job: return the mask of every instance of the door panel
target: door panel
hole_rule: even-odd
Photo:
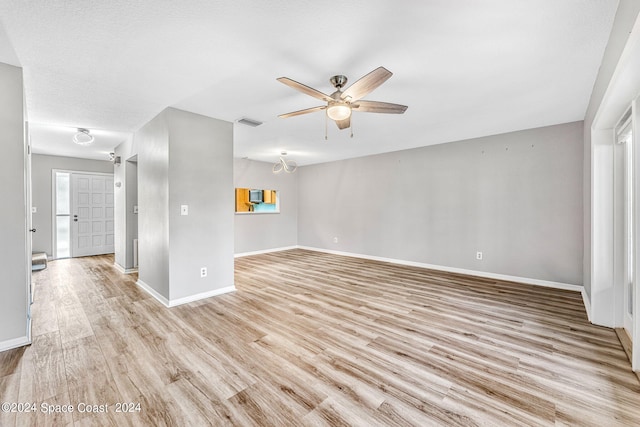
[[[113,177],[109,175],[74,174],[72,176],[72,210],[73,214],[72,233],[72,257],[114,253],[114,212]]]

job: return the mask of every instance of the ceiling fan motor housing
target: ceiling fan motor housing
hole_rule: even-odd
[[[336,75],[332,77],[331,76],[330,83],[337,89],[341,89],[347,82],[347,77],[343,75]]]

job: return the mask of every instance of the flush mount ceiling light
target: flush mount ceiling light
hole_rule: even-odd
[[[283,170],[288,173],[294,173],[297,168],[297,164],[293,161],[289,160],[285,160],[283,157],[287,155],[287,152],[282,151],[281,154],[282,157],[279,158],[279,162],[275,163],[272,169],[273,173],[279,173]]]
[[[90,134],[89,130],[81,128],[78,128],[78,132],[74,135],[72,140],[76,144],[84,146],[90,144],[94,141],[94,137]]]

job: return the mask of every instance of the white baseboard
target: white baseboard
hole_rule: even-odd
[[[274,252],[278,252],[282,251],[295,249],[299,248],[299,247],[295,245],[293,246],[267,249],[263,250],[247,252],[234,254],[234,258],[256,255]]]
[[[31,342],[27,336],[23,336],[18,338],[7,340],[0,342],[0,352],[2,352],[31,344]]]
[[[234,285],[197,294],[172,300],[169,300],[163,296],[150,286],[141,280],[137,280],[136,284],[160,302],[166,307],[169,308],[196,301],[227,293],[237,291]]]
[[[235,284],[227,287],[216,289],[202,293],[173,300],[169,300],[169,307],[173,307],[184,304],[208,298],[219,295],[236,291]]]
[[[584,288],[580,285],[576,285],[550,281],[499,274],[487,272],[450,267],[402,260],[375,256],[365,255],[355,253],[331,250],[305,246],[298,246],[298,248],[308,250],[358,258],[392,263],[394,264],[411,266],[441,271],[468,275],[500,280],[540,286],[573,291],[582,292]]]
[[[160,294],[154,289],[143,281],[139,279],[136,281],[136,285],[140,286],[140,287],[160,302],[167,307],[170,307],[169,302],[169,300]]]
[[[136,268],[132,268],[126,269],[117,263],[114,262],[113,267],[119,272],[123,274],[128,274],[137,273],[138,271],[138,269]]]
[[[581,292],[583,301],[588,318],[589,322],[592,323],[591,316],[591,308],[590,299],[586,292],[586,289],[583,288]]]

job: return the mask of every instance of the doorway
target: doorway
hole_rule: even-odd
[[[114,207],[113,174],[78,172],[53,170],[54,201],[53,235],[54,245],[54,258],[66,258],[114,253]]]

